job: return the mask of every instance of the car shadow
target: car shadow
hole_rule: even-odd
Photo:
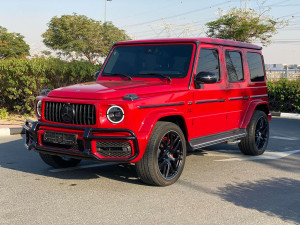
[[[287,178],[272,178],[270,179],[259,180],[255,182],[249,182],[241,183],[229,184],[224,187],[219,188],[215,194],[219,196],[223,199],[236,205],[239,206],[250,209],[253,209],[266,214],[270,216],[274,216],[279,217],[283,220],[289,222],[296,223],[296,224],[300,223],[300,181],[298,180]]]
[[[180,179],[177,183],[180,185],[192,189],[197,192],[219,197],[225,201],[232,203],[237,206],[258,211],[269,216],[277,217],[289,223],[296,224],[300,224],[300,185],[300,181],[295,179],[287,178],[281,177],[283,178],[277,178],[263,179],[252,182],[234,183],[228,184],[224,187],[220,187],[215,191],[208,187],[188,181]]]
[[[188,151],[186,155],[189,156],[194,155],[199,156],[203,156],[207,154],[207,153],[202,150],[204,149],[194,149],[196,150]]]
[[[189,151],[187,154],[187,156],[195,155],[198,156],[205,156],[212,152],[225,153],[228,155],[233,155],[231,156],[239,155],[243,155],[236,144],[232,144],[220,143],[222,144],[217,144],[193,150],[194,151]]]
[[[139,180],[137,175],[135,169],[134,165],[130,164],[104,163],[100,163],[93,161],[82,161],[78,166],[80,167],[74,167],[74,171],[70,168],[63,170],[55,169],[49,166],[42,161],[37,152],[31,151],[27,151],[24,145],[24,136],[23,138],[0,144],[0,166],[3,168],[44,176],[58,178],[58,179],[81,180],[97,179],[102,177],[119,181],[129,183],[140,185],[146,185],[141,181]]]
[[[39,154],[33,151],[28,152],[24,147],[24,136],[23,138],[0,144],[0,167],[23,172],[57,178],[59,179],[82,180],[97,179],[102,177],[123,182],[141,185],[145,185],[138,177],[133,164],[107,164],[101,163],[98,167],[98,162],[88,161],[83,161],[78,165],[84,168],[74,168],[74,170],[56,170],[47,165],[40,159]],[[211,151],[226,152],[226,154],[232,154],[233,156],[241,153],[236,145],[219,144],[217,145],[211,146],[196,150],[187,154],[187,156],[198,156],[203,157]],[[268,166],[290,172],[296,172],[299,168],[298,160],[295,160],[291,157],[287,157],[280,160],[271,160],[255,161],[255,163],[263,163]],[[89,165],[93,165],[90,168]]]

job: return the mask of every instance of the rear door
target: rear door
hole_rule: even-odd
[[[228,104],[227,124],[229,130],[236,129],[240,127],[249,103],[248,83],[247,80],[248,76],[246,76],[246,65],[247,63],[245,58],[245,54],[244,50],[240,48],[230,47],[224,47],[224,59],[226,67],[227,92]]]

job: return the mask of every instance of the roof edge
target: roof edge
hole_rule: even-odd
[[[198,37],[200,38],[174,38],[154,39],[150,39],[136,40],[124,41],[116,43],[117,45],[130,44],[137,44],[156,43],[172,43],[181,42],[185,43],[190,42],[197,42],[210,44],[214,44],[228,46],[239,47],[253,49],[260,50],[263,48],[262,47],[257,45],[248,43],[230,40],[213,38],[204,38]]]

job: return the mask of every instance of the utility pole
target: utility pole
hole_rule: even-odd
[[[104,0],[105,3],[104,8],[104,23],[106,23],[106,2],[109,1],[113,1],[111,0]]]

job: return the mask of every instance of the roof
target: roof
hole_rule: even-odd
[[[257,45],[247,43],[236,41],[222,39],[212,38],[204,38],[198,37],[200,38],[175,38],[155,39],[135,40],[134,40],[118,42],[117,44],[132,44],[151,43],[160,43],[187,42],[194,42],[209,43],[221,45],[233,46],[246,48],[255,49],[261,50],[263,48]]]

